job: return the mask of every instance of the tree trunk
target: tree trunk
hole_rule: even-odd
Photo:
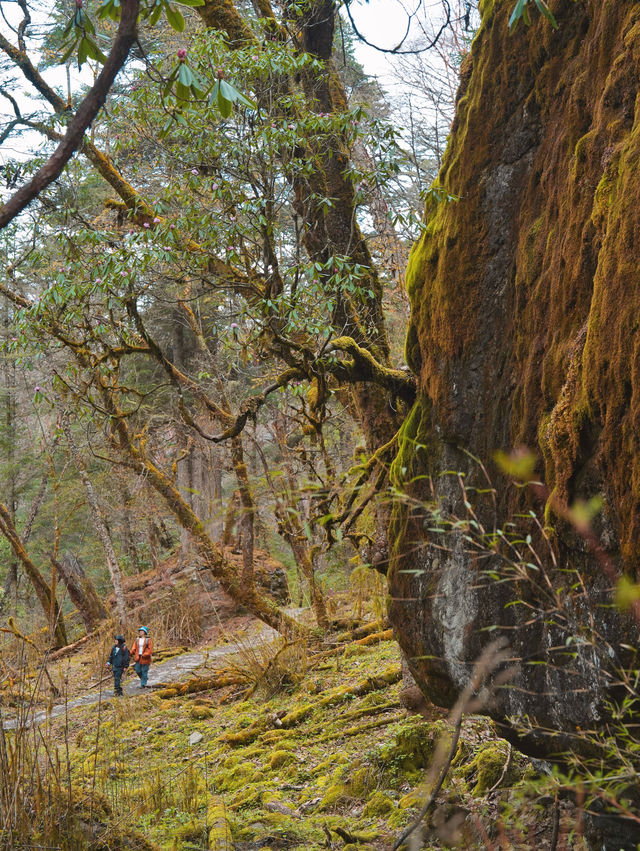
[[[70,598],[76,607],[82,618],[88,633],[92,632],[100,621],[109,617],[109,613],[100,598],[78,559],[70,553],[65,553],[62,559],[58,560],[52,557],[51,561],[61,579],[65,583]]]
[[[74,441],[67,413],[61,417],[61,426],[66,438],[70,451],[84,487],[87,500],[93,520],[96,534],[103,548],[110,575],[115,597],[119,623],[124,628],[127,622],[125,601],[120,568],[106,523],[105,523],[93,485],[88,475],[84,461]]]
[[[64,647],[67,643],[66,630],[62,613],[50,586],[43,577],[41,573],[29,557],[25,548],[20,539],[10,514],[6,506],[0,502],[0,532],[4,534],[12,548],[13,552],[22,564],[25,571],[34,588],[37,597],[47,618],[48,624],[52,626],[52,635],[55,647]]]
[[[122,526],[122,541],[123,549],[129,557],[131,565],[135,572],[140,572],[140,560],[133,532],[133,525],[131,521],[131,508],[132,498],[127,486],[123,479],[120,487],[122,498],[121,520]]]

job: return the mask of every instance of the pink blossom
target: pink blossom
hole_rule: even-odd
[[[213,183],[211,187],[212,191],[216,191],[219,187],[220,186],[216,183]]]
[[[154,223],[160,223],[161,221],[162,220],[158,217],[155,217],[153,220]]]
[[[193,168],[191,171],[192,174],[197,175],[199,174],[199,172],[197,168]]]
[[[102,278],[96,278],[95,283],[97,284],[101,284],[102,282]]]
[[[177,52],[177,57],[180,62],[184,62],[186,59],[187,54],[187,50],[184,48],[180,48]]]
[[[34,388],[34,392],[36,392],[36,393],[41,391],[41,387],[38,385],[37,384]]]
[[[230,326],[233,329],[238,329],[239,327],[238,323],[233,322]]]
[[[144,222],[143,226],[145,227],[143,228],[149,228],[150,226],[151,225],[147,222]]]

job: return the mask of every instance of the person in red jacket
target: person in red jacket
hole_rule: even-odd
[[[148,627],[141,626],[138,630],[138,635],[133,644],[130,651],[131,655],[134,660],[134,669],[140,680],[139,688],[145,688],[147,684],[148,671],[152,658],[152,645],[148,635]]]

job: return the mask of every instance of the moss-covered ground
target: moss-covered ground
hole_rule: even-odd
[[[423,782],[439,742],[449,735],[445,712],[432,707],[425,715],[410,715],[400,701],[400,659],[397,645],[385,634],[379,643],[357,644],[352,641],[313,655],[294,650],[278,658],[288,675],[257,687],[247,700],[242,686],[167,698],[148,693],[81,708],[51,722],[48,732],[62,754],[68,752],[72,784],[89,801],[93,794],[103,807],[105,827],[137,831],[149,842],[168,851],[194,849],[255,849],[388,848],[415,816],[424,797]],[[486,718],[468,718],[447,779],[420,847],[485,847],[473,825],[474,819],[492,821],[511,787],[530,771],[524,758],[514,756]]]

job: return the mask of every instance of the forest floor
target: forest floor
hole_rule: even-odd
[[[359,643],[349,631],[327,643],[288,645],[246,618],[224,645],[194,647],[152,666],[151,684],[163,680],[167,687],[141,690],[130,682],[125,697],[114,699],[109,681],[96,686],[104,670],[103,642],[56,664],[51,677],[68,688],[67,700],[40,720],[37,734],[46,740],[61,783],[72,800],[81,844],[59,844],[59,848],[132,849],[247,851],[254,849],[389,849],[418,811],[426,793],[425,776],[436,759],[436,746],[451,737],[445,711],[432,706],[414,715],[401,702],[400,654],[396,643],[383,631],[371,644]],[[554,840],[554,807],[530,761],[510,748],[485,717],[467,717],[446,781],[418,839],[409,840],[408,848],[550,849]],[[567,803],[557,809],[560,838],[568,836],[576,817]]]

